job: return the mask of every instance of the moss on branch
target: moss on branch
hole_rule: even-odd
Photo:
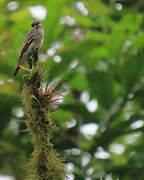
[[[31,137],[31,141],[33,145],[34,149],[33,153],[31,155],[29,163],[28,170],[29,174],[27,179],[50,180],[64,180],[65,176],[65,166],[63,162],[63,159],[59,157],[59,154],[54,150],[53,145],[50,141],[54,132],[56,132],[58,129],[55,124],[51,121],[50,116],[50,111],[52,104],[56,102],[55,96],[56,92],[55,89],[57,85],[58,84],[53,84],[52,86],[48,88],[48,85],[43,91],[42,86],[42,81],[44,77],[44,73],[37,68],[32,74],[29,74],[24,77],[24,86],[22,95],[23,97],[23,104],[25,113],[28,118],[26,121],[27,131],[30,133]]]

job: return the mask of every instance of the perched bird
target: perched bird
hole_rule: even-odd
[[[18,64],[13,74],[15,77],[21,67],[22,64],[26,61],[28,61],[28,63],[31,70],[33,66],[35,66],[38,60],[38,51],[39,49],[42,45],[44,38],[44,31],[40,22],[41,21],[35,21],[31,24],[32,28],[31,30],[28,34],[25,40],[24,41],[20,54],[19,58],[18,59]],[[33,61],[32,61],[31,57],[33,57]]]

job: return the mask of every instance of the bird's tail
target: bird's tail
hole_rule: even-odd
[[[20,68],[20,66],[18,65],[15,70],[13,74],[14,78],[16,76]]]

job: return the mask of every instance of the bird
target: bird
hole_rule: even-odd
[[[27,60],[30,68],[31,69],[36,66],[38,59],[38,51],[42,45],[43,44],[44,36],[44,31],[42,27],[41,22],[37,20],[36,20],[31,23],[32,28],[30,32],[29,32],[24,41],[21,50],[20,55],[18,59],[18,63],[16,68],[13,73],[14,78],[15,77],[20,69],[21,67],[22,69],[22,64]],[[32,58],[33,56],[33,61],[32,61],[31,57]]]

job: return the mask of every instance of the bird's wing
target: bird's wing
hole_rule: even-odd
[[[17,64],[21,63],[21,58],[22,60],[23,55],[26,51],[34,39],[33,33],[34,35],[34,30],[32,29],[28,34],[25,40],[24,39],[24,44],[23,44],[19,58],[19,63]]]

